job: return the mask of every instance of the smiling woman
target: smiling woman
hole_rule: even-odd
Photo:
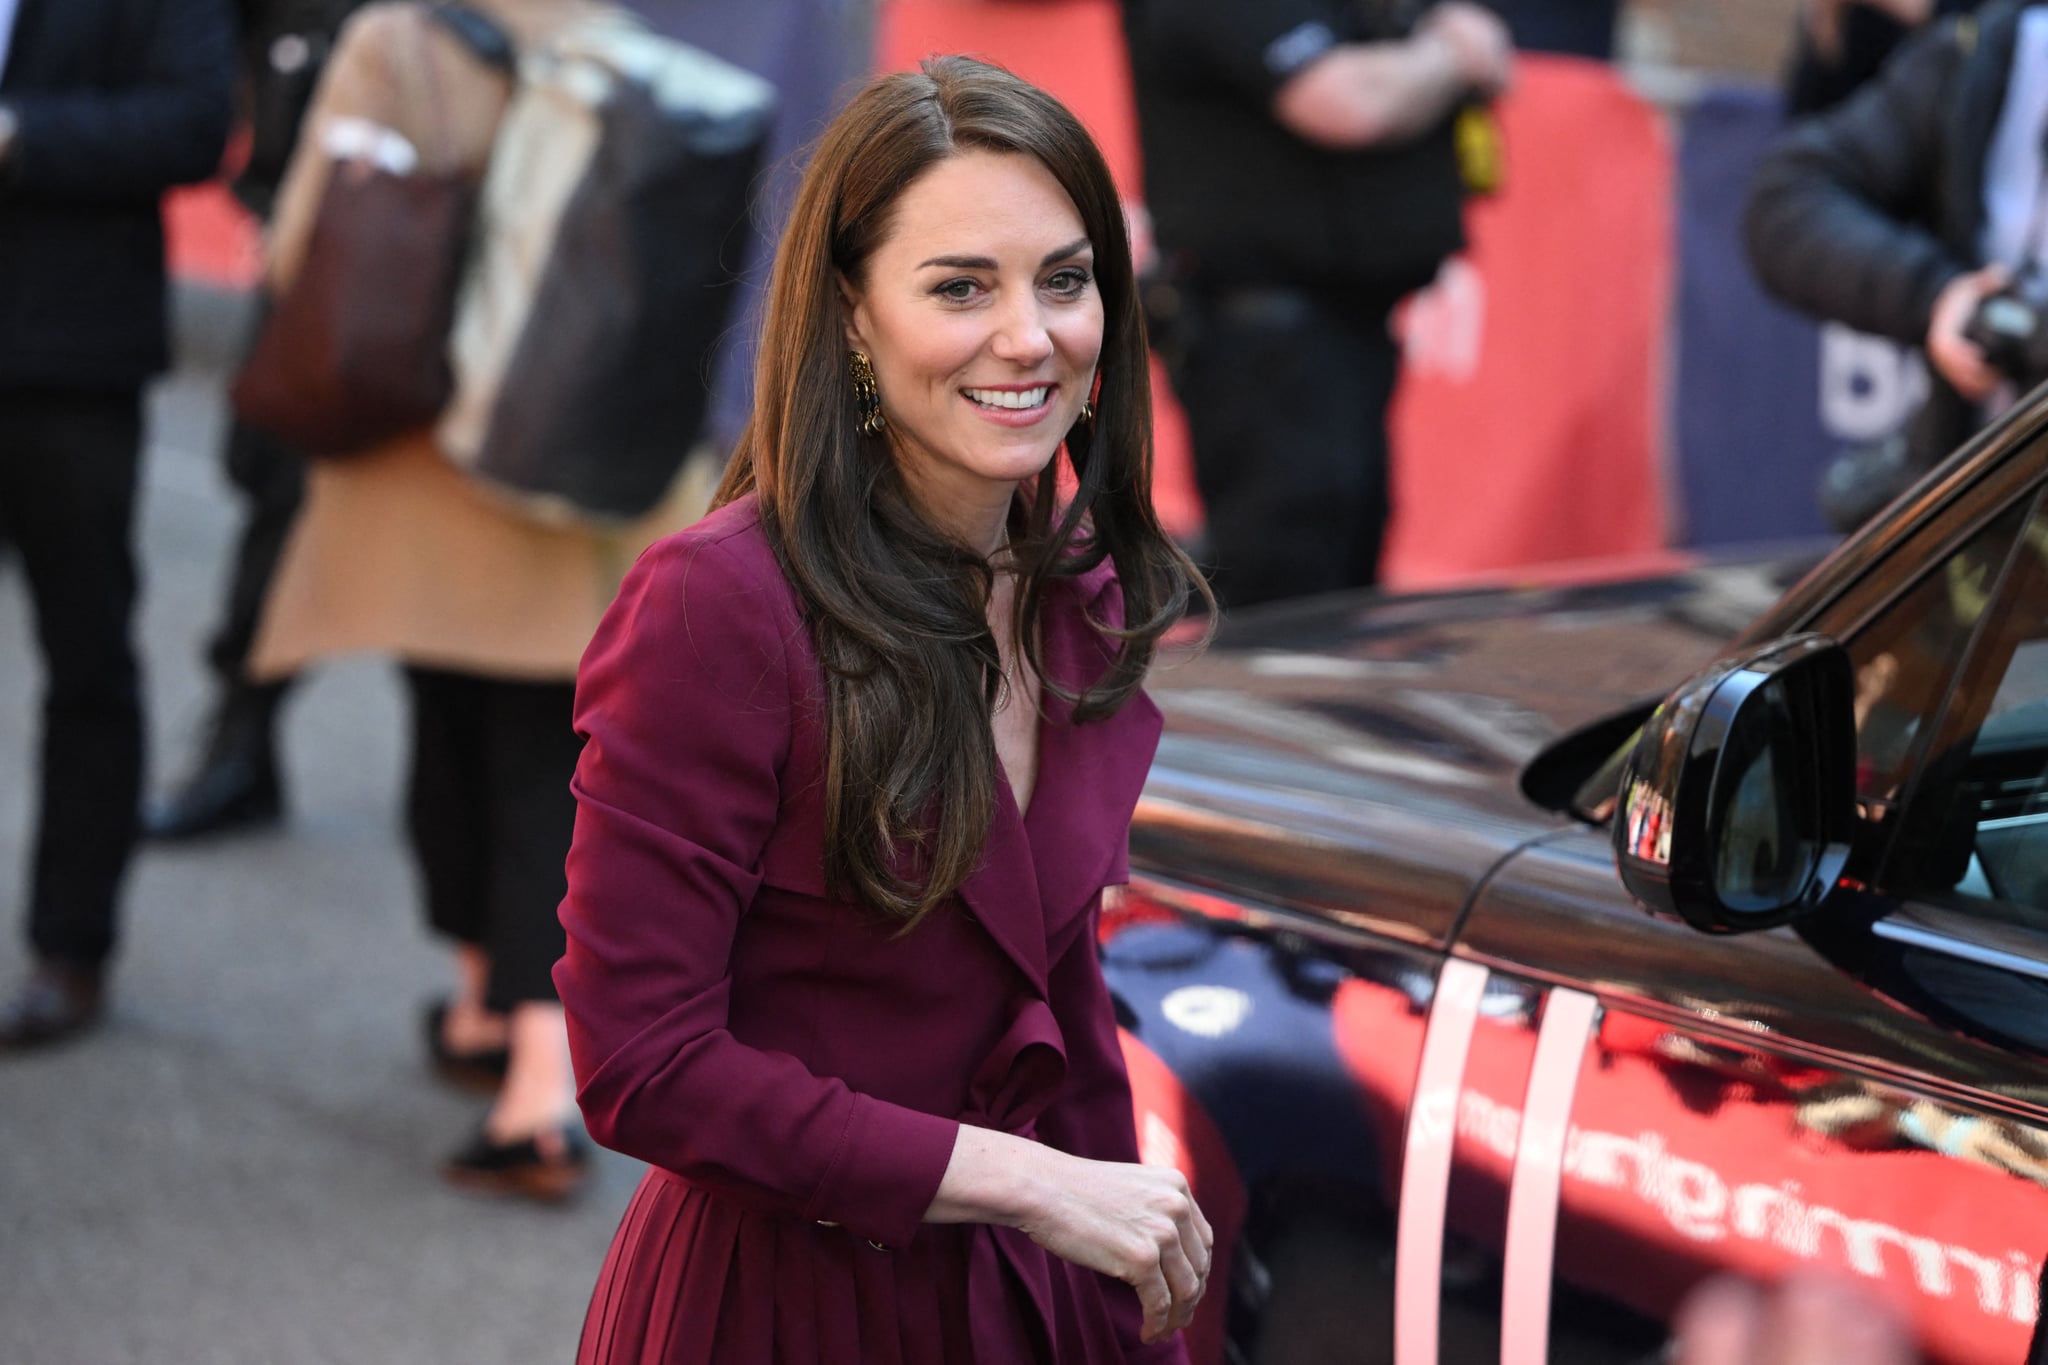
[[[1126,880],[1126,831],[1161,725],[1140,687],[1157,643],[1201,582],[1152,515],[1147,362],[1125,225],[1104,161],[1072,115],[1046,94],[991,66],[949,57],[870,85],[826,132],[806,173],[774,269],[751,419],[711,517],[641,559],[591,647],[578,683],[579,816],[562,913],[570,947],[557,970],[590,1131],[651,1164],[599,1279],[579,1359],[600,1362],[1170,1365],[1210,1270],[1213,1235],[1180,1172],[1139,1164],[1130,1093],[1095,946],[1103,888]]]
[[[1094,283],[1094,249],[1070,198],[1045,166],[1028,155],[974,151],[943,161],[913,184],[897,205],[893,230],[856,281],[845,282],[848,344],[873,359],[882,413],[893,434],[898,464],[922,505],[940,512],[965,542],[990,555],[1000,549],[1016,484],[1044,471],[1092,392],[1104,331],[1102,299]]]

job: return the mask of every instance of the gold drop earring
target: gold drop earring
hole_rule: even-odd
[[[848,366],[854,390],[857,429],[865,436],[877,436],[887,424],[883,413],[875,373],[869,358],[860,350],[850,350],[848,360]]]

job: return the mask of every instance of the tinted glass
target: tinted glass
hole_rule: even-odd
[[[1776,910],[1797,898],[1818,853],[1810,833],[1817,825],[1806,784],[1799,779],[1806,756],[1781,680],[1773,679],[1762,684],[1747,704],[1728,742],[1727,770],[1732,776],[1720,814],[1722,833],[1716,844],[1715,886],[1719,897],[1731,910],[1764,912]]]
[[[2026,523],[2018,552],[1982,598],[1985,626],[1966,664],[1961,668],[1926,761],[1911,791],[1901,839],[1889,862],[1885,880],[1889,890],[1955,900],[2040,925],[2048,925],[2048,515],[2037,509]]]
[[[1975,631],[1986,618],[1986,607],[2028,511],[2022,506],[1994,520],[1961,549],[1926,575],[1916,586],[1847,644],[1856,672],[1859,795],[1882,801],[1897,797],[1919,742],[1931,733]]]

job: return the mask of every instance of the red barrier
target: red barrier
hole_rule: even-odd
[[[1498,105],[1507,179],[1500,194],[1474,202],[1467,216],[1471,247],[1405,310],[1406,364],[1393,418],[1396,511],[1387,549],[1386,578],[1394,587],[1423,587],[1526,564],[1655,550],[1665,543],[1665,497],[1658,453],[1665,325],[1673,258],[1672,157],[1659,116],[1603,64],[1565,57],[1526,56],[1518,63],[1515,89]]]
[[[1116,0],[885,0],[880,8],[876,45],[877,71],[909,70],[927,55],[958,52],[998,63],[1054,94],[1074,112],[1100,144],[1125,200],[1141,199],[1140,163],[1126,47]]]
[[[235,290],[252,288],[261,276],[261,238],[254,221],[228,191],[224,182],[216,181],[168,193],[163,202],[170,269],[176,278],[217,288]]]

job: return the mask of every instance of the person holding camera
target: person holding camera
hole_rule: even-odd
[[[1930,397],[1910,425],[1887,492],[1895,492],[1937,462],[2023,389],[2048,378],[2048,282],[2042,278],[2048,247],[2048,148],[2048,5],[1996,0],[1972,14],[1946,18],[1908,40],[1874,80],[1828,112],[1792,126],[1758,164],[1745,209],[1744,240],[1752,266],[1765,289],[1805,313],[1925,347],[1932,379]],[[1883,498],[1863,499],[1871,511]]]

